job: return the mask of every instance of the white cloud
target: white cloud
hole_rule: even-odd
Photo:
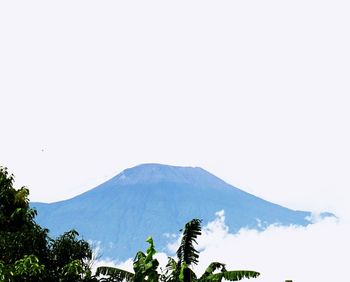
[[[223,211],[217,213],[216,219],[203,227],[202,234],[198,239],[198,247],[200,251],[199,265],[194,268],[195,272],[200,275],[211,262],[218,261],[226,264],[229,270],[245,269],[258,271],[262,274],[259,278],[249,281],[266,282],[283,282],[288,279],[299,282],[319,281],[317,282],[343,281],[348,267],[348,256],[350,249],[348,242],[350,235],[349,221],[345,219],[327,218],[319,221],[306,227],[294,226],[285,227],[272,225],[262,232],[242,228],[237,234],[230,233],[228,228],[225,224],[225,217]],[[117,267],[132,271],[132,260],[130,259],[120,264],[115,264]],[[161,266],[165,266],[168,256],[164,253],[157,253]],[[169,245],[169,252],[173,253],[179,245],[179,239],[174,243]]]
[[[350,251],[348,240],[350,233],[349,224],[344,220],[339,220],[332,218],[328,218],[306,227],[290,226],[291,227],[271,226],[261,232],[254,230],[243,229],[237,234],[229,233],[223,216],[218,216],[216,220],[206,226],[203,230],[203,235],[198,239],[199,247],[204,249],[200,255],[200,262],[196,270],[201,273],[210,261],[219,261],[227,264],[227,269],[249,269],[259,271],[263,275],[255,281],[284,281],[289,278],[299,282],[316,281],[325,282],[332,281],[344,281],[344,271],[347,267],[347,256]]]

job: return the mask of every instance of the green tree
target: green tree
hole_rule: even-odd
[[[34,220],[36,213],[37,212],[29,207],[29,191],[25,186],[17,190],[13,187],[14,176],[8,173],[6,168],[0,167],[0,260],[5,264],[12,264],[26,255],[34,255],[43,262],[46,262],[49,253],[48,246],[48,230],[40,227]]]
[[[23,259],[16,261],[12,268],[12,271],[10,272],[10,276],[13,281],[23,281],[30,282],[43,281],[42,276],[45,270],[45,266],[42,264],[40,264],[39,259],[34,255],[25,255]]]
[[[6,168],[0,167],[0,281],[8,282],[31,281],[39,282],[42,281],[62,282],[67,281],[97,281],[91,274],[89,262],[92,256],[92,251],[89,245],[86,241],[78,239],[78,233],[74,230],[65,233],[54,240],[48,236],[48,230],[43,228],[35,222],[36,211],[29,206],[29,191],[25,186],[17,190],[13,187],[14,177]]]
[[[79,234],[76,230],[71,230],[58,237],[56,240],[52,240],[50,247],[50,266],[51,270],[56,276],[60,277],[62,281],[80,281],[89,280],[91,277],[91,272],[90,267],[88,262],[92,259],[92,251],[89,244],[84,240],[78,238]]]

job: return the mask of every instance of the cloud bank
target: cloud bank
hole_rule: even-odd
[[[271,226],[262,232],[251,230],[243,229],[237,234],[231,234],[225,224],[224,214],[220,213],[214,222],[209,223],[204,229],[203,235],[198,242],[202,251],[200,255],[200,263],[196,269],[201,273],[210,261],[219,261],[227,264],[228,269],[251,269],[261,272],[261,277],[255,280],[260,282],[275,281],[284,281],[288,279],[295,281],[344,281],[344,274],[341,270],[347,269],[346,255],[350,252],[348,241],[350,230],[348,222],[332,218],[328,218],[306,227],[293,226],[287,227]]]
[[[262,275],[253,281],[262,282],[277,282],[291,279],[295,282],[301,282],[316,281],[320,282],[339,281],[344,281],[345,271],[348,267],[347,256],[350,252],[350,245],[347,240],[350,236],[350,225],[347,219],[326,218],[306,227],[294,226],[285,227],[272,225],[262,232],[242,228],[236,235],[231,233],[225,223],[225,216],[223,211],[216,213],[216,219],[203,227],[202,234],[198,239],[198,247],[200,251],[199,264],[193,270],[199,275],[203,272],[208,264],[213,261],[218,261],[226,264],[228,269],[233,270],[246,269],[259,271]],[[132,270],[132,260],[130,259],[116,266],[128,270]],[[166,253],[158,253],[157,257],[163,267],[168,259]],[[169,253],[173,255],[180,241],[169,243]],[[109,261],[109,265],[113,265],[113,262]],[[106,262],[100,262],[100,266]]]

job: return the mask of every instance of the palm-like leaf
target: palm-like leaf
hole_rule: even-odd
[[[209,275],[210,276],[205,277],[202,281],[219,282],[221,282],[223,278],[226,280],[233,281],[237,281],[241,280],[245,278],[255,278],[259,276],[261,274],[258,272],[247,270],[238,270],[236,271],[225,271]]]
[[[197,219],[193,219],[185,225],[181,242],[179,249],[177,250],[178,264],[181,265],[185,262],[187,266],[191,266],[193,264],[197,264],[198,262],[199,253],[194,247],[194,243],[197,244],[196,240],[197,236],[201,234],[201,220]]]
[[[234,271],[227,271],[225,267],[225,264],[223,264],[219,262],[214,262],[209,265],[204,273],[200,278],[199,281],[202,282],[208,281],[213,282],[221,282],[224,277],[225,280],[234,281],[238,281],[244,278],[254,278],[259,277],[260,273],[253,271],[242,270]],[[214,273],[217,269],[221,269],[219,273]]]
[[[225,266],[226,265],[219,262],[212,262],[207,268],[203,274],[200,278],[199,280],[204,280],[211,275],[215,273],[214,272],[218,269],[221,269],[221,272],[225,272],[226,271]]]
[[[98,267],[96,271],[96,276],[105,275],[112,277],[114,281],[125,281],[129,282],[133,281],[134,275],[133,273],[123,270],[118,268],[105,266],[100,266],[102,267]]]
[[[178,280],[179,272],[178,264],[173,257],[168,257],[168,262],[165,269],[165,273],[162,275],[162,279],[160,280],[167,282],[175,282]]]
[[[177,271],[177,263],[174,258],[170,257],[168,257],[168,262],[166,266],[166,271]]]

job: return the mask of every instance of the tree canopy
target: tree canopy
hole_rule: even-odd
[[[43,228],[35,222],[36,211],[29,206],[29,191],[25,186],[18,189],[13,188],[14,176],[5,168],[0,166],[0,281],[12,282],[23,281],[97,281],[92,277],[88,262],[92,257],[92,251],[87,241],[78,238],[78,231],[72,230],[67,232],[55,239],[49,238],[47,229]]]

